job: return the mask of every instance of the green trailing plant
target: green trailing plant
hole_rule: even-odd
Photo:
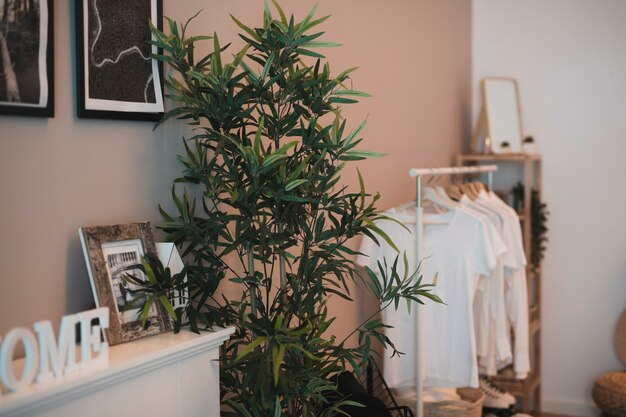
[[[153,305],[158,304],[162,306],[175,323],[180,327],[181,313],[177,314],[170,302],[170,295],[174,289],[184,290],[186,286],[186,267],[182,269],[179,273],[172,275],[171,271],[168,267],[164,268],[160,260],[155,256],[148,254],[141,257],[141,263],[128,268],[133,270],[137,269],[142,272],[145,279],[133,274],[124,274],[123,279],[133,287],[126,290],[134,297],[126,306],[124,310],[134,309],[138,309],[137,315],[139,323],[144,327],[148,324],[147,317]]]
[[[360,172],[358,189],[352,190],[341,183],[341,174],[350,163],[379,155],[359,148],[364,121],[351,131],[342,115],[342,107],[368,95],[352,88],[350,75],[356,68],[347,69],[335,75],[317,48],[339,46],[320,40],[323,33],[316,28],[330,16],[315,18],[313,9],[301,22],[287,16],[275,1],[275,19],[266,3],[261,27],[250,28],[232,16],[245,46],[228,58],[217,36],[189,36],[187,26],[168,19],[168,35],[152,27],[155,45],[164,51],[154,57],[168,64],[174,74],[166,80],[169,95],[177,105],[166,113],[161,123],[171,118],[182,119],[195,128],[194,135],[184,140],[185,153],[178,157],[185,170],[172,189],[174,213],[159,207],[164,220],[160,226],[179,247],[188,263],[188,286],[191,302],[184,312],[192,331],[211,326],[235,325],[236,333],[222,351],[221,382],[222,413],[227,416],[312,416],[337,414],[340,404],[328,404],[328,395],[337,389],[328,377],[347,368],[360,369],[370,356],[374,341],[397,352],[383,331],[386,326],[373,315],[342,340],[333,334],[334,317],[329,316],[328,301],[333,296],[351,301],[350,281],[369,289],[383,309],[405,301],[423,303],[424,298],[440,302],[417,272],[410,273],[405,255],[379,264],[377,273],[369,269],[359,276],[348,240],[362,236],[394,243],[374,224],[383,217],[374,205],[380,196],[367,193]],[[196,56],[196,43],[207,40],[213,42],[213,51],[205,56]],[[227,282],[238,287],[237,295],[228,297],[218,290]]]
[[[531,192],[531,207],[530,211],[531,221],[531,245],[530,262],[532,271],[535,272],[539,270],[542,261],[545,255],[546,245],[548,241],[547,234],[548,230],[547,223],[549,215],[550,214],[546,203],[541,201],[539,190],[532,189]],[[519,181],[512,190],[513,195],[516,207],[523,205],[524,197],[524,185]]]

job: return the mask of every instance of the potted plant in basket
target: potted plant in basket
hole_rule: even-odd
[[[160,208],[164,221],[160,226],[183,252],[188,262],[187,283],[191,301],[184,314],[177,314],[177,329],[187,322],[193,330],[215,325],[236,325],[234,339],[223,349],[221,377],[223,415],[254,416],[301,416],[334,415],[339,405],[327,405],[327,394],[337,389],[328,377],[347,368],[360,369],[371,353],[374,340],[394,350],[394,346],[382,331],[385,325],[373,316],[342,340],[333,335],[332,325],[336,318],[328,316],[327,301],[333,296],[351,300],[348,284],[351,279],[366,287],[384,308],[404,300],[421,303],[424,297],[440,302],[417,272],[398,274],[398,264],[408,260],[400,255],[375,271],[359,276],[348,241],[360,235],[393,243],[375,224],[382,216],[375,206],[378,196],[366,193],[362,176],[358,190],[350,190],[341,184],[341,174],[352,162],[379,155],[359,149],[364,122],[350,130],[340,108],[368,95],[350,87],[351,68],[336,74],[316,48],[338,46],[320,39],[323,34],[315,29],[329,17],[314,18],[315,9],[300,21],[287,16],[275,1],[276,18],[266,4],[261,28],[250,28],[232,16],[246,45],[228,62],[218,36],[189,36],[186,25],[169,20],[168,35],[152,27],[156,45],[164,51],[155,57],[169,65],[174,74],[165,82],[177,106],[166,113],[161,123],[171,118],[183,119],[195,127],[195,134],[185,140],[185,154],[178,156],[185,170],[173,187],[174,214]],[[195,56],[195,43],[209,39],[213,42],[213,52],[203,57]],[[239,286],[240,294],[232,299],[218,293],[219,286],[226,282]],[[348,343],[350,336],[358,339],[356,348]]]

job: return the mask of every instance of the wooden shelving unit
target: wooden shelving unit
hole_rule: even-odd
[[[479,154],[459,154],[456,161],[458,166],[485,164],[522,164],[522,176],[521,181],[524,185],[523,209],[519,214],[523,234],[525,254],[528,260],[527,273],[527,281],[529,292],[529,322],[531,371],[526,379],[522,380],[515,379],[513,369],[505,368],[495,379],[500,386],[510,392],[521,400],[523,413],[539,413],[541,401],[541,267],[533,271],[530,264],[532,219],[531,214],[531,195],[533,189],[538,190],[541,195],[542,160],[540,155],[512,154],[486,155]]]

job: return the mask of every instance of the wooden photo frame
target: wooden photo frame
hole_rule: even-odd
[[[162,117],[164,109],[163,100],[162,64],[150,57],[152,53],[158,53],[157,48],[146,43],[151,37],[149,26],[150,21],[161,30],[162,26],[162,0],[147,0],[98,2],[91,0],[76,0],[77,77],[78,109],[78,118],[116,119],[157,121]]]
[[[157,257],[157,252],[149,222],[134,223],[118,225],[87,227],[79,229],[79,233],[97,307],[109,307],[109,327],[106,331],[107,340],[110,346],[138,338],[172,330],[172,324],[167,312],[159,303],[154,303],[145,328],[138,321],[137,309],[125,309],[125,304],[133,298],[128,290],[131,285],[121,277],[125,274],[143,274],[139,270],[131,268],[141,262],[141,257],[148,253]]]
[[[0,3],[0,115],[8,115],[50,117],[54,117],[54,53],[53,0],[32,0],[21,2],[17,0],[6,0]]]

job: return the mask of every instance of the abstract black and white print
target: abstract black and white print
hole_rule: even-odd
[[[86,108],[97,110],[152,112],[164,111],[157,62],[151,58],[152,46],[145,42],[150,38],[149,21],[157,21],[156,10],[156,0],[80,0],[85,2],[84,15],[84,57]]]
[[[46,107],[48,103],[48,90],[46,50],[48,43],[48,4],[46,0],[0,0],[0,105],[7,105],[19,107]]]

